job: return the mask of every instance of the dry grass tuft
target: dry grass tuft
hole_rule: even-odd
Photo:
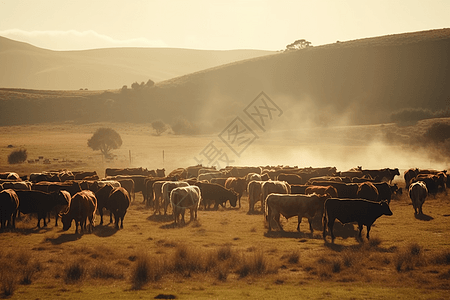
[[[396,256],[395,263],[396,270],[399,272],[405,271],[409,271],[413,270],[418,267],[426,265],[426,260],[423,251],[422,247],[416,243],[412,243],[406,247],[406,249],[402,251]]]
[[[99,279],[122,279],[125,277],[123,273],[123,272],[116,270],[119,268],[115,267],[114,267],[110,264],[103,262],[99,262],[93,266],[90,272],[92,278]]]
[[[69,265],[64,268],[64,278],[65,282],[71,284],[76,283],[82,280],[84,277],[86,273],[86,269],[82,261],[81,260],[77,260],[69,263]]]
[[[262,251],[258,251],[248,255],[244,255],[240,258],[240,262],[237,268],[236,272],[241,278],[246,277],[250,275],[254,275],[258,276],[269,273],[270,271],[268,263]]]
[[[18,280],[17,275],[15,271],[13,266],[11,265],[5,264],[7,265],[3,265],[0,274],[1,290],[4,296],[4,297],[8,297],[14,294],[14,292],[16,289]]]

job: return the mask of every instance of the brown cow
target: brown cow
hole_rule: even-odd
[[[241,198],[244,192],[246,191],[247,187],[247,182],[245,177],[230,177],[226,180],[225,184],[225,188],[234,190],[238,195],[239,207],[240,209],[241,205]]]
[[[294,174],[280,173],[277,177],[276,179],[279,181],[284,181],[290,184],[302,184],[304,183],[301,176],[296,174]]]
[[[63,225],[63,230],[67,231],[71,226],[72,221],[74,220],[76,226],[75,233],[78,234],[78,226],[80,225],[82,231],[87,230],[87,219],[89,219],[89,232],[92,232],[94,225],[95,216],[95,212],[97,207],[97,200],[94,193],[92,191],[84,190],[79,192],[73,196],[68,210],[64,214],[60,214]]]
[[[311,235],[313,232],[312,221],[317,212],[323,207],[325,200],[330,197],[327,195],[320,195],[314,194],[310,195],[290,194],[279,194],[273,193],[267,196],[266,202],[268,213],[268,231],[271,232],[271,221],[274,220],[281,231],[283,229],[280,223],[280,215],[283,215],[287,219],[294,216],[298,216],[298,222],[297,231],[300,231],[300,225],[302,217],[307,217],[308,219]]]
[[[311,194],[315,193],[319,195],[324,195],[328,194],[331,197],[338,197],[338,194],[336,189],[332,186],[307,186],[305,190],[305,194]]]
[[[0,228],[2,229],[6,228],[6,226],[10,227],[15,228],[15,222],[16,214],[19,204],[19,199],[15,191],[11,189],[6,189],[0,192]]]
[[[248,191],[249,211],[249,212],[253,212],[254,210],[254,206],[257,202],[261,201],[262,202],[262,185],[265,181],[254,181],[256,180],[249,182],[247,189]],[[261,202],[261,207],[263,207],[263,206]]]
[[[419,181],[411,184],[409,188],[409,196],[412,202],[414,210],[416,215],[418,214],[422,215],[423,214],[422,207],[428,194],[428,191],[426,185],[423,181]]]
[[[372,201],[377,201],[379,196],[378,190],[377,189],[372,182],[365,182],[364,183],[360,183],[358,186],[357,194],[357,198],[364,199]]]

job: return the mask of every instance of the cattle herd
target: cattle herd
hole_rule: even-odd
[[[283,230],[280,221],[281,214],[286,218],[297,216],[299,230],[302,217],[308,218],[311,234],[313,233],[312,221],[319,218],[323,227],[323,237],[326,241],[327,228],[333,243],[335,238],[333,228],[336,218],[342,223],[357,222],[359,230],[359,239],[364,225],[367,227],[367,239],[372,224],[382,215],[392,215],[389,205],[392,198],[403,192],[392,180],[400,174],[399,169],[388,169],[368,170],[358,167],[345,171],[338,171],[335,167],[313,168],[303,168],[283,166],[247,167],[227,167],[218,171],[213,167],[198,165],[173,170],[170,174],[166,175],[164,170],[149,170],[141,168],[113,169],[106,169],[104,178],[100,179],[96,172],[81,172],[61,171],[37,173],[21,176],[13,172],[0,173],[0,214],[1,228],[15,228],[15,218],[21,214],[37,214],[37,227],[46,226],[50,219],[51,214],[54,214],[56,227],[60,216],[65,232],[75,220],[75,231],[93,231],[96,214],[100,215],[100,225],[103,225],[103,210],[108,209],[110,216],[110,223],[114,223],[116,229],[123,228],[124,218],[131,202],[135,199],[135,193],[142,193],[144,203],[153,209],[155,214],[168,214],[170,206],[175,224],[184,224],[185,211],[189,208],[191,221],[197,219],[198,209],[208,210],[226,206],[228,201],[232,207],[241,206],[241,196],[248,194],[249,213],[255,213],[255,205],[259,203],[261,210],[256,212],[262,214],[269,231],[273,229]],[[446,171],[411,169],[404,172],[405,186],[413,205],[415,214],[423,214],[422,207],[427,195],[445,191],[447,178]]]

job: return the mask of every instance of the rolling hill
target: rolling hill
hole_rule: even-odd
[[[263,56],[226,64],[159,82],[152,87],[100,92],[87,91],[60,93],[4,89],[0,89],[0,121],[2,125],[74,120],[78,122],[106,121],[111,122],[148,122],[159,118],[168,123],[196,129],[190,132],[202,131],[219,132],[235,117],[247,118],[244,109],[263,91],[283,113],[271,126],[282,128],[297,128],[311,126],[326,126],[387,123],[392,121],[393,114],[408,110],[438,112],[448,110],[450,95],[450,28],[369,38],[344,42]]]
[[[49,90],[77,90],[81,88],[92,90],[119,89],[124,85],[130,86],[133,82],[146,82],[150,79],[157,82],[232,62],[275,53],[270,51],[254,50],[240,50],[218,51],[165,48],[118,48],[77,51],[55,51],[39,48],[26,43],[0,37],[0,87],[7,88],[19,88]]]

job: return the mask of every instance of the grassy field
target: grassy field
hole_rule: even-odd
[[[13,299],[77,299],[89,297],[95,299],[106,297],[117,299],[177,298],[182,299],[292,299],[447,299],[450,286],[450,201],[446,193],[427,199],[424,205],[424,218],[416,219],[406,194],[391,202],[392,217],[384,216],[377,220],[371,231],[371,240],[356,241],[356,226],[334,226],[337,237],[335,245],[324,243],[319,226],[311,236],[305,219],[301,225],[301,233],[296,232],[296,218],[282,221],[286,232],[268,233],[261,213],[249,214],[247,197],[243,197],[242,208],[221,208],[217,211],[199,211],[198,221],[189,222],[183,227],[174,226],[172,217],[155,215],[153,210],[142,204],[142,197],[139,193],[125,217],[124,229],[116,231],[111,224],[96,227],[93,233],[74,235],[74,227],[63,233],[61,224],[55,228],[53,219],[47,228],[36,229],[36,217],[24,216],[16,223],[17,230],[0,232],[0,295]],[[76,170],[95,170],[102,176],[106,167],[142,166],[151,169],[165,167],[167,172],[178,167],[185,167],[194,163],[193,159],[212,140],[218,140],[214,135],[189,137],[166,135],[160,137],[154,136],[148,125],[108,124],[75,125],[71,124],[49,124],[36,126],[0,127],[0,171],[15,171],[22,175],[45,170],[65,169]],[[365,168],[376,167],[376,157],[382,156],[372,149],[384,149],[393,155],[388,159],[379,158],[378,163],[401,168],[430,166],[430,161],[411,154],[408,159],[402,149],[378,144],[373,141],[364,149],[355,141],[377,127],[355,129],[347,128],[346,140],[329,140],[310,147],[310,141],[304,137],[292,138],[292,133],[269,132],[248,148],[239,159],[240,164],[288,164],[302,166],[336,165],[340,170],[362,164]],[[113,127],[122,135],[123,147],[115,151],[116,158],[109,162],[103,161],[101,156],[87,147],[87,140],[99,126]],[[28,158],[39,161],[17,165],[7,165],[6,156],[15,148],[27,148]],[[335,150],[328,156],[324,154],[331,145]],[[396,183],[403,185],[402,178],[397,178]],[[43,159],[49,159],[50,164],[43,164]],[[344,156],[345,151],[354,155]]]

